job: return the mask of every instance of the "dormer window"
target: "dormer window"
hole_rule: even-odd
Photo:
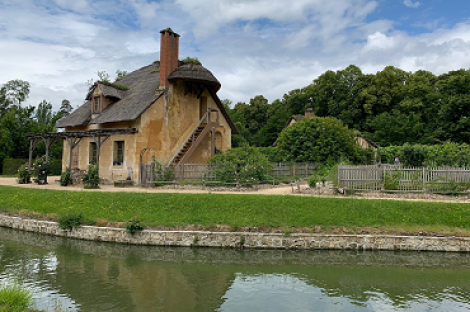
[[[93,97],[93,113],[100,113],[101,111],[102,105],[101,100],[101,96],[97,96]]]

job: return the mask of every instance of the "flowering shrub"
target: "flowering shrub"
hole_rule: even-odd
[[[31,175],[28,170],[28,165],[27,163],[19,167],[18,172],[18,183],[20,184],[24,184],[31,183]]]
[[[100,179],[99,176],[99,166],[97,165],[89,165],[88,170],[85,175],[84,175],[82,180],[85,188],[99,188]]]
[[[34,182],[41,185],[46,184],[47,184],[48,166],[48,164],[45,159],[45,155],[44,157],[37,158],[33,165],[32,170],[32,174],[34,178]]]

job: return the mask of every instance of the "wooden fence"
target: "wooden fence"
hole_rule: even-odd
[[[434,168],[420,167],[404,167],[392,165],[383,165],[363,166],[338,166],[338,185],[344,188],[354,190],[382,190],[400,192],[425,192],[448,193],[464,193],[470,190],[470,170],[465,168],[445,167]]]
[[[185,163],[168,168],[162,167],[157,168],[155,164],[151,163],[152,164],[142,165],[141,170],[141,184],[149,184],[156,180],[168,180],[173,181],[176,183],[180,182],[191,183],[200,183],[203,181],[217,181],[217,164],[193,163]],[[272,169],[267,171],[266,175],[273,179],[281,180],[284,179],[305,178],[311,176],[315,171],[316,167],[314,163],[272,163]]]

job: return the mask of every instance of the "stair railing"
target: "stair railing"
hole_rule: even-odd
[[[208,118],[210,122],[210,109],[211,111],[210,107],[202,117],[191,133],[187,138],[182,144],[178,151],[176,152],[170,161],[167,165],[167,167],[171,166],[171,165],[176,157],[177,157],[184,147],[187,142],[192,138],[194,143],[194,136],[196,131],[203,122],[204,120]],[[209,119],[208,117],[209,115]]]

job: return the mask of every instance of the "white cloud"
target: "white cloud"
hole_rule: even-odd
[[[411,8],[418,8],[421,4],[422,3],[418,1],[408,0],[404,0],[404,5]]]
[[[395,30],[396,21],[371,17],[381,2],[366,0],[299,0],[286,4],[285,0],[165,0],[158,2],[139,0],[126,1],[104,0],[85,1],[55,0],[27,0],[15,2],[0,0],[0,85],[11,79],[21,79],[29,81],[32,87],[30,99],[27,104],[35,105],[45,98],[57,109],[64,98],[69,99],[75,107],[83,102],[86,92],[85,81],[95,77],[98,70],[106,70],[112,78],[117,68],[131,72],[159,58],[159,30],[170,26],[180,34],[180,57],[198,57],[223,85],[218,96],[235,101],[247,101],[260,93],[272,101],[293,89],[304,87],[326,70],[338,70],[354,63],[365,72],[374,73],[391,64],[411,72],[422,68],[438,74],[461,68],[470,68],[470,23],[462,23],[446,28],[434,28],[423,34],[412,34]],[[109,8],[105,17],[98,9],[103,7]],[[85,12],[80,11],[85,2],[90,7]]]

